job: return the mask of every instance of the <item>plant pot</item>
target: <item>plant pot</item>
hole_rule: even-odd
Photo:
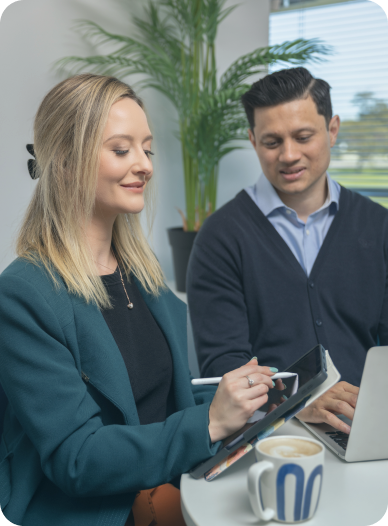
[[[175,275],[176,288],[178,292],[186,292],[186,276],[188,263],[194,240],[197,234],[197,232],[192,231],[184,232],[182,226],[168,229],[169,242],[172,248],[174,269]]]

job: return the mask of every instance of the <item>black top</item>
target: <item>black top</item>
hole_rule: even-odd
[[[168,415],[173,412],[172,373],[172,360],[170,350],[164,335],[153,317],[133,279],[128,281],[123,272],[123,277],[127,293],[134,306],[132,310],[127,308],[128,301],[117,268],[115,274],[100,276],[110,297],[113,309],[102,309],[103,316],[113,336],[125,362],[137,408],[140,424],[147,424],[164,421]]]
[[[246,363],[253,356],[257,356],[260,365],[274,366],[282,371],[319,342],[328,350],[343,380],[359,386],[367,350],[376,344],[388,345],[388,211],[381,206],[345,188],[341,188],[339,209],[332,223],[308,278],[284,240],[245,191],[240,192],[234,199],[212,214],[205,222],[196,236],[189,264],[187,282],[188,301],[196,348],[203,376],[219,376]]]

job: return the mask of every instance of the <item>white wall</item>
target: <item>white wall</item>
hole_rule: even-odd
[[[36,183],[30,179],[27,169],[28,154],[24,145],[33,141],[32,130],[34,116],[40,102],[47,91],[63,78],[53,71],[52,64],[59,58],[70,55],[87,55],[97,53],[71,29],[75,19],[83,18],[95,21],[110,31],[125,34],[131,32],[131,17],[141,9],[142,0],[23,0],[12,4],[5,10],[0,23],[0,273],[14,258],[13,242],[19,225]],[[165,228],[180,225],[180,218],[174,206],[184,209],[184,194],[180,147],[173,135],[176,125],[176,113],[171,103],[155,91],[145,90],[141,95],[145,102],[154,136],[155,174],[158,181],[159,199],[153,237],[153,246],[168,279],[173,279],[172,262]],[[269,0],[240,0],[240,6],[221,24],[217,44],[217,61],[220,75],[238,56],[268,43]],[[259,167],[256,155],[247,143],[248,151],[235,151],[221,162],[218,206],[228,201],[243,187],[254,182],[258,175]],[[227,5],[234,5],[237,0],[228,0]]]

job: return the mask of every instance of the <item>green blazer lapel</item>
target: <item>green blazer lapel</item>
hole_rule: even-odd
[[[136,406],[128,375],[124,361],[115,341],[99,309],[95,305],[74,301],[74,307],[78,346],[80,350],[81,367],[84,374],[84,379],[89,382],[116,406],[123,414],[127,424],[140,425]]]
[[[133,277],[151,313],[165,336],[171,352],[173,364],[173,380],[176,409],[181,410],[187,407],[196,405],[192,392],[187,353],[187,307],[185,303],[180,300],[168,289],[165,291],[161,291],[160,295],[156,297],[146,292],[139,281]]]

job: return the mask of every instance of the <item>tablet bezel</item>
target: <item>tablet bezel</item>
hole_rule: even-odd
[[[270,426],[276,420],[280,418],[306,399],[311,392],[325,381],[327,377],[327,368],[326,363],[325,350],[322,345],[318,344],[303,355],[286,369],[285,372],[293,368],[298,362],[302,360],[311,353],[321,352],[317,355],[320,357],[320,371],[293,395],[266,416],[257,422],[250,428],[242,434],[241,440],[236,443],[230,448],[225,446],[213,456],[198,465],[188,472],[192,477],[197,479],[201,477],[214,466],[220,462],[236,450],[253,438],[259,433]],[[228,440],[225,437],[224,441]]]

